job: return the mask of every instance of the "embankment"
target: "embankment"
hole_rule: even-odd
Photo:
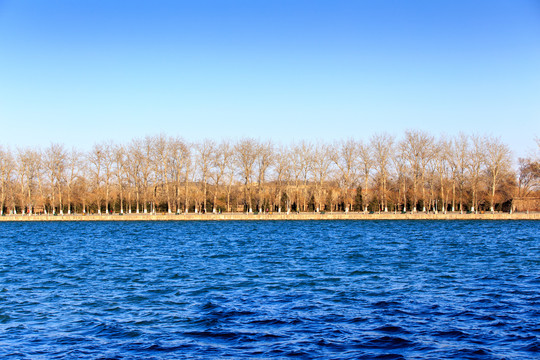
[[[366,214],[362,213],[343,213],[292,213],[288,214],[284,213],[260,214],[233,213],[217,214],[195,214],[191,213],[187,214],[125,214],[99,215],[95,214],[89,215],[59,215],[55,216],[49,215],[8,215],[0,217],[0,221],[204,221],[251,220],[540,220],[540,213],[495,213],[473,214],[449,213],[445,214],[441,213],[436,214],[432,213],[405,213],[407,214],[383,213]]]

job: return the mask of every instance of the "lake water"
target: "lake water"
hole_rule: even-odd
[[[110,359],[235,358],[428,359],[532,359],[540,352],[540,223],[532,221],[345,221],[233,222],[72,222],[0,223],[0,358],[51,359],[106,358]]]

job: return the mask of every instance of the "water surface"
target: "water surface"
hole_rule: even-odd
[[[232,222],[84,222],[0,223],[0,357],[16,359],[46,359],[109,358],[114,359],[227,358],[438,359],[532,359],[540,349],[540,224],[533,221],[332,221]]]

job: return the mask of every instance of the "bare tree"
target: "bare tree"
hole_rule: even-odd
[[[36,191],[36,182],[40,183],[40,177],[42,165],[42,155],[38,150],[28,149],[18,149],[16,161],[16,169],[19,181],[20,197],[19,196],[21,213],[24,214],[25,210],[27,214],[32,214],[35,203],[34,189]],[[17,213],[15,208],[13,213]]]
[[[492,213],[494,212],[495,192],[501,180],[506,173],[510,172],[511,164],[511,154],[510,150],[499,138],[487,137],[485,140],[485,147],[486,149],[485,154],[486,170],[488,177],[491,192],[490,197],[490,209]]]
[[[266,179],[266,175],[270,166],[274,163],[274,148],[273,144],[269,141],[263,143],[259,143],[257,147],[257,156],[256,163],[258,175],[258,211],[263,213],[264,197],[264,190]]]
[[[114,164],[113,166],[118,186],[119,192],[120,210],[120,214],[124,214],[124,190],[126,185],[127,177],[127,155],[124,146],[120,145],[115,145],[112,150],[113,154],[112,153]]]
[[[136,213],[139,213],[142,204],[143,213],[147,213],[149,204],[152,212],[155,210],[155,191],[152,191],[152,201],[148,201],[150,188],[154,189],[153,177],[155,177],[155,172],[156,166],[154,162],[154,138],[147,136],[143,139],[137,138],[132,140],[127,148],[129,156],[128,155],[127,166],[129,177],[135,188],[136,202]]]
[[[128,150],[129,156],[127,157],[127,161],[126,165],[129,176],[130,181],[133,185],[135,193],[136,210],[137,215],[140,211],[140,205],[142,194],[143,188],[142,171],[144,160],[144,155],[141,149],[143,145],[141,139],[133,139],[128,146]],[[130,204],[128,212],[131,213],[131,205]]]
[[[418,186],[421,185],[422,189],[422,193],[423,211],[426,212],[425,201],[425,179],[426,167],[433,156],[433,148],[434,138],[430,135],[424,132],[415,130],[409,130],[405,132],[405,138],[402,144],[404,153],[408,160],[413,182],[413,211],[417,211],[418,203]]]
[[[73,148],[67,155],[66,162],[66,180],[67,202],[68,204],[67,213],[70,214],[72,213],[72,200],[73,188],[74,184],[81,174],[81,161],[83,157],[82,153]]]
[[[456,189],[458,177],[458,163],[457,159],[458,159],[456,152],[455,141],[453,140],[449,140],[447,149],[447,153],[445,155],[447,159],[447,162],[451,178],[452,200],[451,211],[454,212],[456,208]]]
[[[172,177],[174,181],[174,189],[176,209],[176,213],[179,214],[180,212],[181,193],[180,191],[182,184],[183,177],[186,172],[186,165],[189,161],[189,151],[188,147],[183,139],[179,138],[172,138],[169,143],[169,151],[168,151],[170,158],[170,168],[172,172]]]
[[[398,206],[400,205],[401,199],[403,200],[402,211],[405,212],[407,211],[407,171],[408,173],[407,155],[405,152],[407,149],[407,144],[402,140],[398,145],[395,152],[392,157],[392,161],[397,175],[398,198]]]
[[[274,199],[273,201],[275,205],[276,203],[280,214],[282,209],[281,205],[282,195],[283,197],[284,185],[288,178],[290,167],[289,153],[285,147],[281,147],[276,151],[274,171],[275,175],[275,183]],[[289,209],[288,205],[286,209]],[[288,198],[288,202],[290,201]]]
[[[374,152],[376,168],[381,181],[380,186],[380,203],[386,213],[388,212],[387,191],[388,167],[392,157],[394,138],[390,135],[386,133],[381,134],[377,134],[372,137],[370,142]]]
[[[83,157],[80,162],[80,175],[75,184],[74,189],[74,193],[76,192],[80,198],[81,206],[81,210],[84,216],[90,211],[88,207],[92,202],[91,195],[91,188],[93,185],[93,177],[91,169],[90,170],[89,154],[83,154]]]
[[[102,193],[102,184],[104,187],[105,210],[108,215],[109,211],[110,195],[114,171],[113,166],[115,161],[114,154],[114,144],[110,141],[95,144],[90,154],[89,159],[94,177],[96,189],[98,212],[98,214],[101,214],[101,201],[103,200]]]
[[[468,163],[468,157],[470,145],[469,144],[469,137],[463,133],[461,133],[453,140],[453,149],[451,158],[451,162],[455,172],[455,177],[457,184],[459,192],[459,210],[462,214],[464,210],[463,204],[464,200],[464,187],[466,179],[466,174]]]
[[[306,211],[307,206],[306,202],[307,194],[307,184],[310,172],[311,172],[313,157],[313,144],[303,141],[293,147],[293,152],[292,157],[293,163],[296,192],[296,211]],[[299,205],[302,200],[302,206]]]
[[[11,190],[10,187],[12,180],[12,175],[14,171],[15,165],[13,157],[10,151],[5,149],[0,146],[0,216],[4,216],[4,207],[5,207],[8,194]]]
[[[190,177],[194,173],[192,170],[193,164],[192,153],[190,147],[188,143],[184,156],[185,161],[184,162],[184,210],[187,215],[189,208],[190,197],[189,188]],[[196,205],[195,208],[196,211]]]
[[[426,175],[427,175],[425,179],[428,190],[429,190],[427,202],[427,207],[428,211],[433,211],[435,214],[437,211],[437,206],[436,189],[437,173],[437,169],[436,162],[432,160],[432,161],[428,162],[426,168]]]
[[[27,185],[29,189],[28,191],[30,194],[30,182],[28,174],[29,172],[28,168],[29,166],[29,157],[27,154],[27,150],[22,149],[18,148],[17,151],[16,161],[17,187],[19,191],[19,206],[22,214],[24,214],[24,209],[27,204],[26,199],[26,191]],[[17,208],[15,205],[12,213],[17,214]],[[15,197],[15,191],[13,196]]]
[[[358,152],[359,156],[361,173],[363,178],[363,196],[362,196],[364,208],[364,212],[366,213],[368,209],[369,201],[368,193],[369,187],[369,179],[371,175],[371,172],[374,166],[374,158],[372,150],[369,144],[365,144],[361,141],[358,145]]]
[[[234,157],[234,153],[232,147],[231,150],[231,161],[228,162],[225,173],[226,185],[227,208],[227,212],[231,212],[231,205],[230,207],[231,199],[231,195],[233,188],[235,176]]]
[[[155,166],[152,161],[153,150],[154,142],[154,138],[147,136],[142,140],[141,159],[141,173],[143,193],[143,201],[144,205],[143,212],[146,213],[148,212],[148,208],[150,205],[150,211],[153,212],[155,211],[154,192],[152,194],[152,201],[149,201],[148,196],[148,191],[153,185],[152,181],[155,174],[154,172]]]
[[[449,155],[448,153],[451,148],[450,143],[445,137],[441,137],[437,143],[434,143],[433,152],[433,159],[434,165],[438,175],[439,183],[440,194],[441,204],[441,210],[446,214],[448,201],[445,190],[445,185],[448,175],[448,171],[449,167],[448,163]],[[438,212],[437,208],[435,208],[435,212]]]
[[[105,205],[106,213],[109,214],[110,212],[110,194],[112,185],[112,181],[114,174],[115,176],[114,167],[115,162],[114,145],[110,140],[106,142],[102,143],[103,159],[103,170],[105,190]]]
[[[58,208],[60,215],[63,215],[62,189],[62,185],[64,178],[64,173],[66,165],[66,160],[67,154],[62,144],[52,144],[45,150],[44,155],[45,165],[48,173],[51,192],[51,200],[52,214],[56,216],[56,198],[59,201]]]
[[[103,180],[103,168],[105,160],[105,155],[102,144],[95,144],[92,149],[88,156],[89,168],[93,180],[94,188],[94,192],[96,197],[97,209],[98,214],[101,214],[101,203],[102,199],[101,188]]]
[[[258,212],[268,208],[280,212],[285,203],[286,210],[306,211],[311,208],[320,211],[329,203],[331,210],[354,211],[362,183],[362,206],[365,213],[376,194],[380,211],[387,211],[392,204],[394,211],[421,208],[436,212],[451,210],[484,210],[489,202],[491,211],[495,211],[496,205],[514,198],[531,195],[540,188],[540,161],[537,155],[519,161],[519,178],[512,172],[511,155],[507,146],[498,138],[460,135],[450,141],[441,136],[438,140],[425,132],[409,130],[399,143],[394,154],[394,138],[387,134],[376,134],[367,144],[350,139],[336,143],[330,148],[325,142],[311,143],[305,141],[276,149],[271,143],[242,138],[233,146],[226,141],[218,145],[211,140],[206,140],[198,145],[187,143],[179,138],[169,138],[163,135],[135,139],[126,145],[109,142],[96,144],[88,153],[67,152],[62,144],[53,144],[42,152],[38,149],[19,149],[13,155],[0,147],[0,214],[7,212],[29,214],[44,212],[70,214],[81,207],[83,212],[116,209],[119,203],[120,213],[134,209],[132,201],[136,199],[136,211],[153,212],[166,205],[168,213],[180,213],[183,199],[183,209],[207,210],[208,201],[212,201],[212,213],[226,200],[227,211],[231,211],[231,203],[242,204],[251,213],[256,202]]]
[[[484,139],[477,135],[473,135],[471,138],[471,147],[468,153],[468,161],[467,165],[471,187],[472,195],[471,204],[471,212],[477,212],[478,208],[478,188],[481,174],[484,163],[485,157],[484,152],[485,144]]]
[[[518,177],[518,186],[517,193],[518,197],[525,197],[529,196],[532,192],[540,190],[540,162],[532,158],[519,158]]]
[[[161,186],[164,190],[167,203],[167,213],[172,213],[172,204],[170,186],[171,182],[169,178],[170,159],[169,150],[170,152],[169,139],[163,135],[158,135],[153,140],[152,159],[156,180],[156,186]]]
[[[253,138],[243,138],[235,146],[235,154],[240,173],[244,183],[244,197],[246,201],[246,205],[250,214],[252,211],[252,185],[258,148],[257,143]]]
[[[213,176],[215,188],[214,191],[213,207],[212,212],[216,214],[216,206],[218,194],[219,189],[222,181],[226,176],[231,166],[233,158],[233,153],[232,148],[230,142],[225,140],[220,143],[217,147],[215,152],[212,157],[212,162],[215,169]],[[228,192],[227,190],[227,211],[230,211],[230,187]],[[231,177],[231,184],[232,182],[232,175]]]
[[[339,182],[342,194],[342,198],[345,204],[345,212],[348,212],[353,205],[352,190],[357,181],[357,171],[358,167],[357,163],[359,156],[359,144],[354,139],[350,138],[350,139],[336,143],[333,147],[331,153],[331,157],[333,162],[337,167],[339,171]]]
[[[197,164],[198,164],[202,182],[203,184],[203,210],[205,214],[207,211],[207,189],[208,179],[210,178],[212,166],[212,158],[216,150],[216,145],[214,141],[209,139],[206,139],[196,146],[197,152]]]
[[[517,189],[514,191],[518,198],[523,198],[528,197],[540,191],[540,138],[535,138],[537,148],[528,155],[527,158],[519,158],[518,163],[518,178]],[[512,204],[512,209],[515,207]]]
[[[422,137],[422,143],[420,157],[420,164],[422,192],[423,212],[426,212],[425,199],[426,181],[425,177],[428,164],[433,160],[434,153],[433,148],[434,139],[432,135],[423,134],[426,135]]]
[[[294,201],[298,199],[298,187],[300,176],[299,167],[296,162],[299,158],[291,151],[289,151],[287,157],[290,162],[284,169],[285,192],[284,190],[286,200],[285,207],[287,215],[291,212]]]
[[[293,145],[290,150],[290,159],[291,163],[289,168],[290,174],[289,181],[292,181],[294,184],[294,191],[292,186],[288,183],[287,191],[287,195],[290,200],[290,203],[287,208],[287,214],[292,210],[292,204],[295,203],[296,205],[296,211],[299,211],[300,194],[300,190],[302,175],[302,155],[298,145]]]
[[[323,210],[324,200],[325,200],[324,191],[324,185],[327,180],[329,174],[332,161],[338,161],[341,165],[341,161],[331,157],[334,149],[327,145],[323,143],[315,147],[312,158],[312,168],[315,182],[316,186],[315,196],[316,206],[316,212]]]

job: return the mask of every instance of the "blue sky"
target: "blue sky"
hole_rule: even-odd
[[[352,136],[364,139],[383,130],[399,136],[406,129],[421,129],[433,134],[462,132],[499,135],[520,157],[534,146],[533,138],[540,135],[540,2],[535,0],[397,1],[386,0],[330,1],[259,0],[138,1],[0,0],[0,132],[4,146],[45,146],[54,141],[87,149],[95,142],[110,139],[123,143],[133,137],[163,133],[196,140],[208,137],[217,139],[247,136],[284,142],[302,139],[331,141]]]

